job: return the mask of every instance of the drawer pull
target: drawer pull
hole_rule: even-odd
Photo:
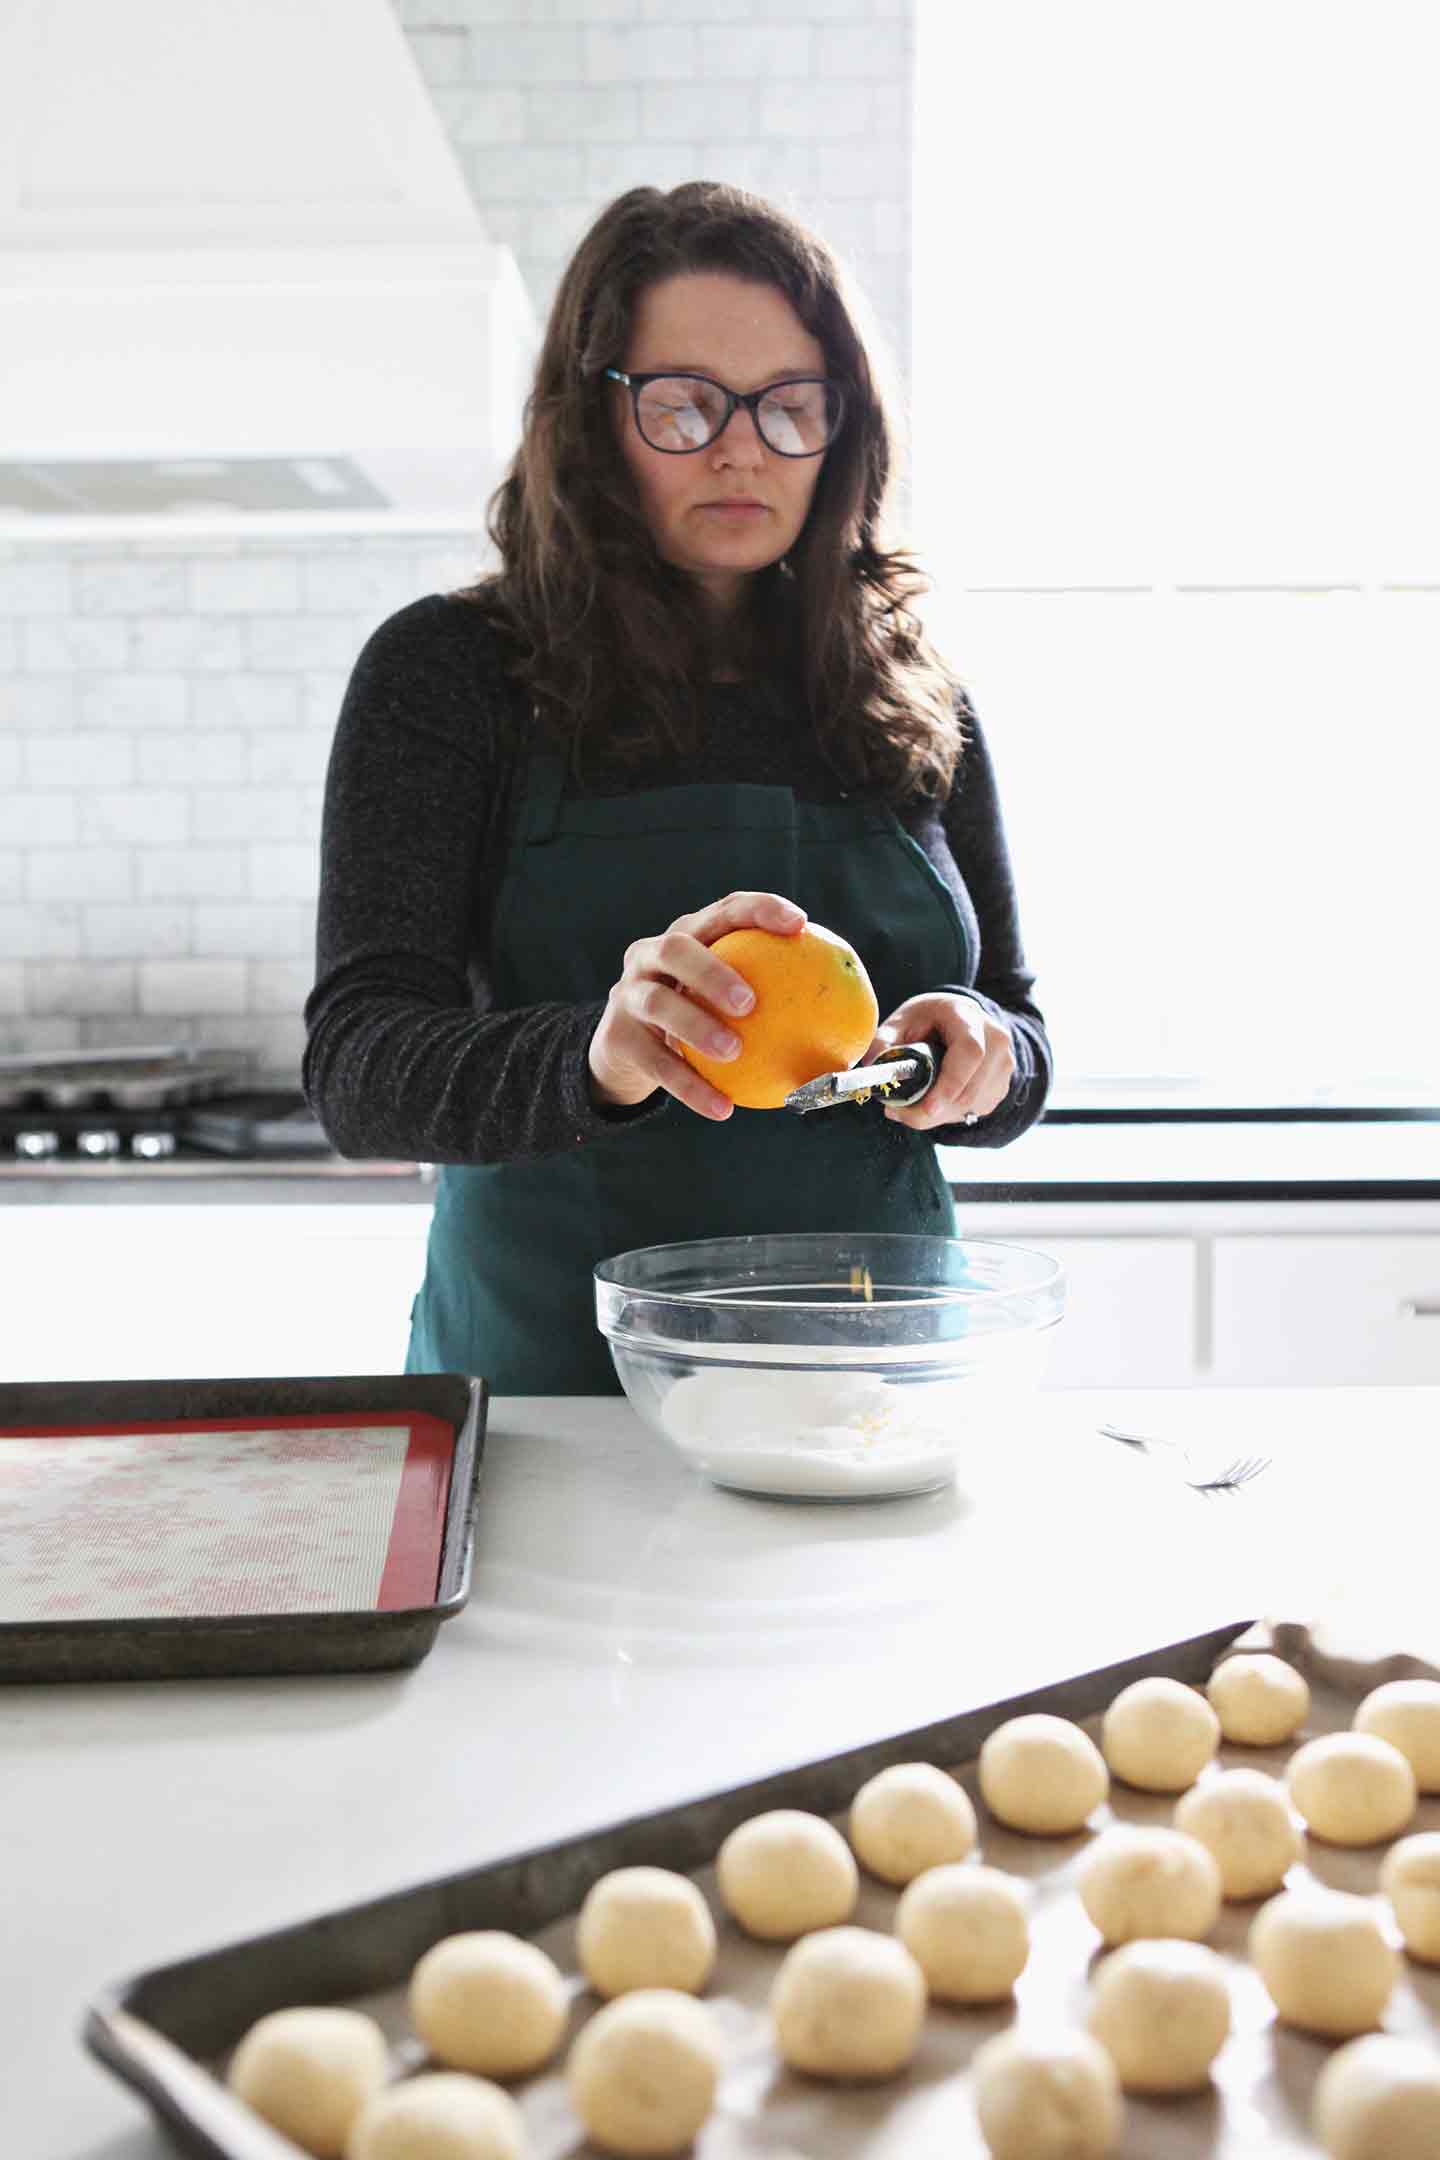
[[[1440,1298],[1413,1298],[1402,1300],[1398,1308],[1398,1316],[1403,1319],[1440,1318]]]

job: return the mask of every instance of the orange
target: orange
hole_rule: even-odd
[[[718,1015],[742,1040],[741,1054],[734,1060],[712,1059],[682,1044],[681,1055],[736,1106],[759,1109],[781,1108],[788,1093],[827,1072],[849,1069],[871,1044],[878,1020],[878,1005],[867,971],[855,950],[838,935],[813,922],[796,934],[781,934],[750,926],[722,935],[710,949],[746,980],[755,994],[755,1005],[746,1016]]]

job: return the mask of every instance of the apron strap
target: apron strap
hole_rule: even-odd
[[[566,777],[566,764],[559,754],[550,749],[534,748],[529,753],[521,794],[521,814],[517,821],[515,839],[517,848],[545,843],[554,838],[557,830]]]

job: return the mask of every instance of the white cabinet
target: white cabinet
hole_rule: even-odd
[[[1218,1237],[1213,1250],[1213,1379],[1220,1384],[1440,1383],[1440,1236]]]
[[[1050,1253],[1067,1267],[1067,1316],[1057,1331],[1048,1384],[1068,1387],[1440,1384],[1440,1206],[1433,1202],[1137,1202],[1035,1201],[1000,1204],[966,1200],[960,1207],[961,1235],[1006,1240]]]
[[[429,1205],[322,1203],[314,1205],[75,1205],[11,1208],[0,1219],[0,1380],[355,1374],[393,1372],[403,1369],[411,1302],[422,1280]]]
[[[1197,1241],[1181,1237],[1046,1237],[1039,1243],[1066,1271],[1065,1317],[1055,1332],[1047,1378],[1049,1386],[1161,1386],[1178,1384],[1196,1377]]]

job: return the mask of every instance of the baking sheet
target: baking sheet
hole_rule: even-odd
[[[498,1927],[566,1947],[570,1921],[590,1884],[613,1867],[648,1862],[695,1874],[714,1901],[706,1867],[731,1827],[763,1809],[790,1805],[827,1813],[843,1810],[864,1779],[892,1763],[918,1758],[955,1766],[973,1758],[987,1733],[1011,1716],[1038,1709],[1083,1719],[1096,1714],[1131,1680],[1155,1672],[1201,1683],[1246,1622],[1238,1622],[1006,1701],[966,1708],[954,1717],[719,1793],[451,1876],[137,1976],[112,1990],[86,2014],[85,2043],[111,2070],[144,2097],[187,2152],[233,2160],[293,2160],[294,2149],[229,2097],[212,2073],[257,2016],[289,2004],[345,2001],[375,2010],[396,2042],[397,2067],[418,2067],[420,2055],[404,2035],[403,1988],[418,1957],[441,1937],[467,1928]],[[723,1959],[708,1996],[734,2049],[719,2110],[694,2146],[696,2160],[827,2160],[832,2153],[901,2151],[870,2142],[892,2118],[906,2123],[905,2160],[982,2150],[967,2145],[963,2069],[979,2040],[1008,2023],[1009,2011],[930,2012],[921,2054],[903,2078],[876,2089],[822,2087],[784,2073],[770,2049],[762,2015],[765,1992],[781,1952],[749,1944],[726,1920]],[[590,2153],[565,2105],[559,2072],[550,2071],[515,2089],[531,2129],[535,2160],[577,2160]],[[1028,1867],[1056,1860],[1070,1867],[1086,1840],[1014,1842]],[[927,2096],[945,2092],[940,2143],[916,2144],[911,2134]],[[897,1893],[866,1882],[859,1918],[886,1927]],[[575,2030],[595,2004],[576,1978],[572,2026]],[[999,1857],[998,1832],[981,1814],[984,1857]]]
[[[379,1669],[415,1663],[468,1594],[472,1530],[483,1444],[485,1384],[460,1374],[355,1378],[48,1384],[0,1387],[0,1679],[126,1679]]]

